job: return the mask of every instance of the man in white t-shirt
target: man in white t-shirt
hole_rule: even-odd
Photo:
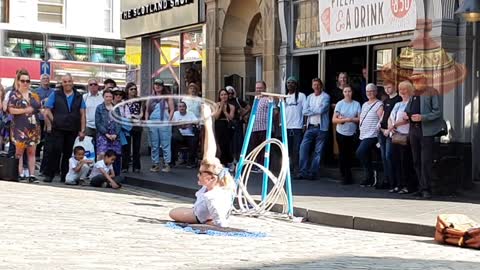
[[[329,116],[330,96],[323,91],[324,83],[318,78],[312,79],[312,86],[314,93],[310,94],[307,99],[303,109],[303,115],[307,116],[307,129],[304,135],[300,148],[300,171],[296,178],[299,179],[315,180],[319,170],[322,152],[327,138],[330,118]],[[312,147],[314,151],[311,155]]]
[[[298,173],[299,161],[299,153],[300,145],[302,140],[303,132],[303,108],[306,101],[306,95],[298,91],[298,84],[297,80],[294,76],[290,76],[287,80],[287,92],[288,90],[286,101],[286,121],[288,141],[288,149],[291,162],[290,163],[290,169],[294,176]]]
[[[91,78],[88,82],[88,93],[83,95],[83,99],[86,105],[86,136],[92,137],[92,143],[96,149],[96,135],[95,114],[97,106],[104,102],[103,96],[99,92],[99,86],[97,80]]]
[[[198,140],[198,134],[196,126],[198,119],[193,113],[187,110],[187,106],[185,102],[181,101],[177,105],[178,110],[174,112],[173,116],[172,121],[178,123],[178,125],[174,125],[172,133],[173,141],[173,160],[176,160],[176,157],[181,146],[187,146],[189,150],[187,154],[188,154],[187,163],[187,167],[192,168],[196,166],[195,161],[196,163]]]

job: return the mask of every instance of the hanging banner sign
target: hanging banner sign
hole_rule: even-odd
[[[416,10],[416,0],[319,0],[320,38],[322,42],[332,41],[356,38],[411,30],[415,30],[417,17]]]

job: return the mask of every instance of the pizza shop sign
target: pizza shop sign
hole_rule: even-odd
[[[322,42],[355,38],[390,33],[416,29],[416,0],[319,0],[320,37]]]

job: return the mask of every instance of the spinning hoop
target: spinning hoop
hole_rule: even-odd
[[[120,124],[124,125],[146,127],[160,127],[175,126],[189,124],[197,124],[203,122],[207,118],[213,117],[213,112],[205,116],[201,119],[196,120],[192,121],[181,121],[159,120],[144,120],[129,118],[122,117],[117,109],[130,103],[147,101],[169,99],[177,99],[183,101],[189,100],[197,102],[201,105],[206,105],[210,107],[212,112],[216,109],[216,104],[215,102],[205,98],[195,97],[187,95],[162,95],[158,96],[151,96],[135,98],[126,100],[119,103],[114,106],[110,113],[114,121]]]

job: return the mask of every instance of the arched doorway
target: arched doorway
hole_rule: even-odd
[[[220,74],[223,86],[224,86],[226,79],[233,75],[237,75],[241,77],[241,82],[238,82],[236,86],[237,93],[242,95],[246,92],[252,91],[257,75],[259,66],[258,63],[262,57],[263,51],[263,35],[262,18],[259,6],[257,0],[231,0],[226,12],[221,34],[220,53]],[[260,75],[262,69],[260,64]]]

